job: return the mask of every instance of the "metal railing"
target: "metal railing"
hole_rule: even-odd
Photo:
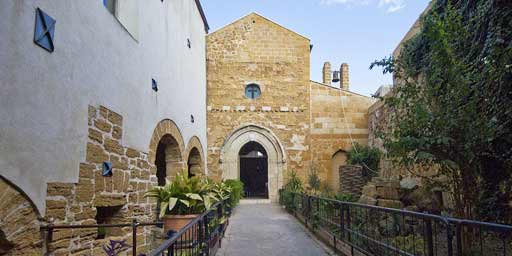
[[[125,243],[125,241],[111,241],[117,243],[114,244],[112,249],[127,249],[131,247],[133,256],[137,256],[137,228],[145,226],[160,226],[163,224],[160,222],[138,222],[134,219],[131,223],[109,224],[100,224],[78,225],[55,225],[52,223],[41,227],[41,231],[47,232],[46,238],[48,243],[52,243],[54,231],[58,229],[77,229],[100,228],[114,228],[131,227],[132,231],[132,244],[130,245]]]
[[[231,198],[216,203],[208,210],[197,217],[178,232],[174,234],[170,238],[166,240],[156,249],[149,254],[149,256],[166,255],[172,256],[181,255],[193,256],[198,255],[204,256],[209,255],[215,255],[216,251],[220,248],[223,236],[229,222],[229,218],[231,215]]]
[[[420,256],[454,255],[461,256],[507,256],[512,255],[512,226],[453,218],[430,214],[341,201],[280,190],[280,203],[285,206],[290,212],[305,222],[307,226],[324,234],[330,244],[334,246],[336,250],[345,250],[345,254],[354,255],[355,251],[365,255],[376,255],[380,256],[395,255]]]

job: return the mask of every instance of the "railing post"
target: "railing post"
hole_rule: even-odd
[[[209,214],[206,214],[204,217],[204,228],[205,232],[204,239],[205,246],[204,247],[204,255],[209,255],[209,242],[210,238],[209,229]]]
[[[457,223],[456,226],[456,236],[457,250],[457,254],[458,256],[462,256],[462,237],[461,235],[462,231],[462,225],[459,223]]]
[[[198,225],[198,244],[200,247],[198,248],[202,248],[202,247],[204,240],[204,229],[203,225],[204,221],[204,217],[203,219],[199,220]],[[203,252],[204,253],[200,255],[202,255],[205,253]]]
[[[433,243],[432,224],[432,223],[430,219],[425,219],[424,222],[426,229],[425,233],[427,245],[427,256],[433,256],[434,254]]]
[[[168,249],[168,256],[174,256],[174,249],[175,243],[172,243]]]
[[[451,228],[451,224],[450,223],[446,223],[447,229],[447,246],[448,256],[452,256],[453,254],[453,243],[452,245],[453,237]]]
[[[351,234],[350,230],[351,226],[350,207],[349,205],[346,205],[347,216],[346,217],[347,222],[346,223],[347,228],[348,242],[351,243]]]
[[[306,213],[305,219],[306,223],[306,227],[308,225],[308,221],[310,218],[310,211],[311,207],[310,206],[310,196],[308,195],[306,195],[306,209],[305,213]]]
[[[345,214],[345,208],[343,203],[341,203],[340,210],[340,228],[342,242],[343,240],[344,242],[345,234],[344,220]]]
[[[132,255],[135,256],[137,255],[136,249],[137,245],[136,235],[137,231],[137,225],[138,225],[136,220],[134,218],[132,221],[132,240],[133,238],[132,245]]]
[[[291,202],[292,209],[291,209],[293,212],[294,216],[296,216],[296,212],[295,197],[295,192],[290,192],[291,194],[291,200],[292,204]]]

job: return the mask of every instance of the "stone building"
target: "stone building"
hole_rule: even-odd
[[[318,172],[320,178],[335,190],[339,188],[339,167],[347,162],[345,152],[351,148],[354,143],[366,144],[368,137],[368,107],[373,103],[373,99],[349,91],[348,65],[344,64],[340,67],[341,87],[331,86],[331,66],[327,62],[323,68],[323,79],[321,83],[310,80],[310,57],[312,46],[309,39],[274,22],[254,12],[212,33],[207,36],[207,71],[208,167],[209,175],[217,179],[240,179],[245,183],[247,195],[277,199],[278,189],[282,187],[290,171],[295,171],[305,180],[312,167]]]
[[[39,232],[41,226],[51,221],[56,224],[83,224],[129,222],[133,219],[145,221],[154,219],[155,203],[143,197],[144,191],[183,170],[193,173],[205,172],[206,160],[206,92],[205,37],[208,27],[199,1],[184,0],[162,1],[112,0],[82,1],[27,0],[23,1],[1,1],[0,14],[4,19],[0,24],[0,85],[0,251],[1,255],[42,255],[45,251],[53,255],[100,255],[106,240],[94,229],[56,230],[51,243],[46,243]],[[144,253],[150,244],[149,227],[139,228],[137,244]],[[131,244],[130,229],[108,229],[104,237],[114,236]]]

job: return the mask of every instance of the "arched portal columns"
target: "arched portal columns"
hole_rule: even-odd
[[[241,148],[248,142],[257,142],[264,147],[268,155],[268,183],[269,199],[273,202],[278,202],[278,191],[283,185],[283,175],[286,168],[286,154],[283,146],[275,134],[270,130],[264,127],[252,124],[248,124],[240,127],[234,130],[228,137],[221,148],[220,159],[223,180],[228,179],[240,179],[240,162],[239,153]]]

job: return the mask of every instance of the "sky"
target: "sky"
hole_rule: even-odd
[[[255,12],[272,20],[283,26],[309,38],[314,46],[311,55],[311,80],[321,81],[323,62],[330,61],[333,70],[339,68],[342,63],[349,63],[350,85],[350,90],[370,97],[382,85],[388,85],[392,83],[391,75],[383,75],[380,69],[369,70],[370,64],[375,60],[389,56],[431,0],[201,0],[202,5],[212,32],[250,13]]]

